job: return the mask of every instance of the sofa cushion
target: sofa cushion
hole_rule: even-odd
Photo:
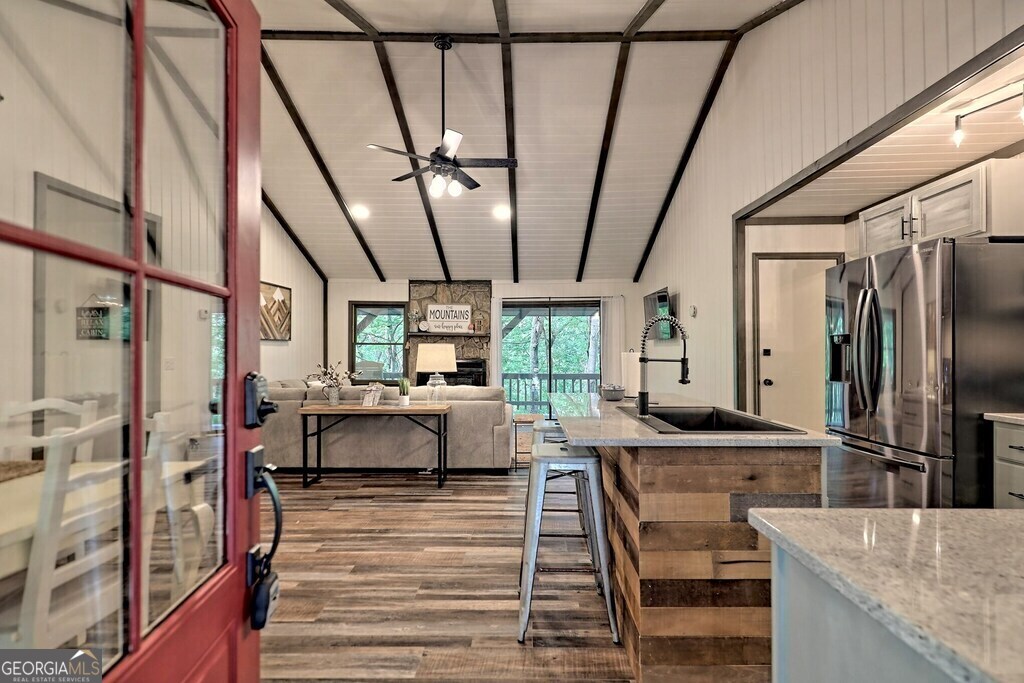
[[[278,383],[281,387],[293,389],[307,389],[307,381],[300,379],[287,379],[285,380],[279,380]]]
[[[291,388],[277,387],[269,386],[268,391],[270,401],[287,401],[291,400],[298,401],[302,401],[306,398],[307,392],[307,388]]]
[[[504,402],[506,398],[503,387],[451,385],[445,388],[445,401],[499,401]],[[427,401],[429,397],[429,388],[424,385],[410,388],[410,401]]]

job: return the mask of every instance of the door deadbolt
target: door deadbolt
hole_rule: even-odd
[[[774,384],[773,380],[771,379],[764,379],[763,382],[762,382],[764,386],[769,387],[773,386]]]

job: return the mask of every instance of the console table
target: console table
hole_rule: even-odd
[[[405,418],[436,436],[437,440],[437,468],[438,488],[442,488],[447,477],[448,433],[448,416],[451,411],[450,404],[416,404],[405,407],[394,405],[364,406],[355,404],[334,406],[324,405],[316,405],[303,407],[297,410],[302,419],[302,431],[303,435],[302,456],[303,488],[308,487],[322,479],[322,434],[327,431],[353,417],[375,417],[398,416]],[[309,445],[309,438],[316,436],[316,477],[311,479],[308,475]],[[309,417],[316,417],[316,430],[309,432]],[[420,420],[422,419],[436,418],[435,428]],[[323,421],[324,417],[335,417],[334,421],[324,426]]]

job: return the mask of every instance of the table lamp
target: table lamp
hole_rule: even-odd
[[[435,404],[444,402],[446,382],[441,372],[455,372],[457,368],[454,344],[436,343],[428,343],[418,345],[416,368],[417,373],[432,373],[427,381],[429,403]]]

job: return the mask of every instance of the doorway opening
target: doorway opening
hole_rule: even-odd
[[[599,301],[573,301],[568,302],[525,302],[505,303],[502,308],[501,355],[502,385],[516,413],[536,413],[551,416],[549,397],[555,393],[595,393],[601,381],[601,356],[600,305]]]
[[[823,431],[825,423],[824,411],[826,383],[825,312],[825,270],[844,261],[843,253],[756,253],[752,254],[753,310],[753,412],[766,418],[807,429]]]

